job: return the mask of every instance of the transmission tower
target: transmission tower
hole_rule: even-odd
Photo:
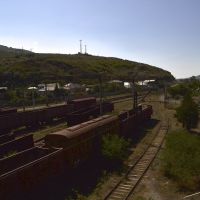
[[[80,40],[80,52],[82,55],[82,40]]]

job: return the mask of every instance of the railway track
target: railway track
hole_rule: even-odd
[[[114,103],[114,104],[123,102],[132,100],[132,98],[130,97],[126,98],[122,98],[117,100],[110,101],[113,103]]]
[[[127,97],[119,99],[115,100],[110,101],[113,103],[114,103],[114,104],[123,102],[127,101],[131,101],[134,99],[131,97]],[[143,98],[144,97],[140,96],[138,98],[138,103],[139,103],[143,102]]]
[[[140,157],[134,164],[130,165],[130,167],[128,171],[125,175],[108,194],[104,199],[105,200],[128,200],[133,199],[133,193],[135,189],[142,179],[144,175],[152,163],[159,151],[164,141],[165,136],[168,131],[169,127],[169,121],[161,123],[161,124],[157,133],[151,144],[147,147],[143,154]]]

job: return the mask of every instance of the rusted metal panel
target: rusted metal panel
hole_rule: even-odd
[[[23,137],[19,138],[18,138],[2,144],[0,146],[0,158],[5,156],[10,153],[22,151],[31,147],[33,147],[34,143],[33,140],[33,136],[34,135],[30,134]]]
[[[26,126],[34,126],[38,124],[39,123],[48,122],[54,119],[55,118],[60,118],[67,117],[68,112],[72,112],[73,106],[71,105],[59,105],[61,106],[56,106],[47,108],[29,111],[24,112],[20,112],[12,113],[5,115],[0,115],[0,134],[2,134],[10,131],[19,127]]]
[[[10,197],[13,199],[15,193],[27,191],[34,187],[45,180],[51,176],[55,176],[62,171],[64,166],[63,162],[63,158],[62,149],[53,150],[49,150],[38,148],[33,148],[10,157],[6,159],[0,160],[0,166],[1,164],[0,171],[0,199],[6,199]]]
[[[61,144],[65,146],[68,145],[70,140],[79,136],[86,134],[91,131],[94,130],[98,129],[104,126],[104,125],[112,123],[114,121],[118,121],[118,120],[117,116],[104,115],[95,119],[87,121],[87,122],[81,124],[56,132],[48,134],[45,138],[45,142],[50,146],[55,146],[56,144],[59,148]]]

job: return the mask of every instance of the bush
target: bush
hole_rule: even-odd
[[[200,139],[198,136],[192,135],[186,131],[184,130],[180,130],[170,134],[167,136],[166,145],[162,155],[162,164],[165,174],[176,181],[180,187],[192,190],[197,189],[198,186],[199,188],[200,178]]]
[[[174,98],[176,98],[178,96],[185,96],[183,95],[191,93],[191,88],[190,88],[185,84],[179,84],[174,86],[173,86],[169,88],[168,89],[169,94]]]
[[[196,126],[198,122],[198,105],[193,101],[191,96],[190,95],[186,95],[183,100],[180,106],[180,107],[177,108],[176,112],[176,116],[178,120],[178,121],[182,123],[183,127],[187,128],[188,130],[192,128],[196,127]]]
[[[128,152],[129,142],[123,138],[122,138],[115,134],[111,134],[103,136],[102,141],[102,154],[106,159],[112,163],[121,162],[126,158]]]

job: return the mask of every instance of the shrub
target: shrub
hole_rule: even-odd
[[[191,93],[191,88],[190,88],[185,84],[179,84],[177,85],[176,85],[172,87],[168,88],[168,91],[170,95],[174,98],[178,96],[185,96],[183,95]]]
[[[127,155],[128,151],[129,141],[128,141],[123,138],[122,138],[115,134],[110,134],[103,136],[102,141],[102,153],[103,157],[104,157],[108,160],[113,163],[118,162],[122,162],[125,158]]]
[[[200,177],[200,139],[198,136],[192,135],[186,131],[184,130],[180,130],[170,134],[167,136],[166,145],[162,155],[162,166],[166,175],[170,177],[176,181],[180,187],[181,187],[193,190],[199,187]]]
[[[193,101],[191,96],[190,95],[186,95],[183,100],[180,106],[180,107],[177,108],[176,112],[176,116],[178,120],[178,121],[182,123],[183,127],[187,128],[188,130],[192,128],[196,127],[196,126],[198,122],[198,105]]]

